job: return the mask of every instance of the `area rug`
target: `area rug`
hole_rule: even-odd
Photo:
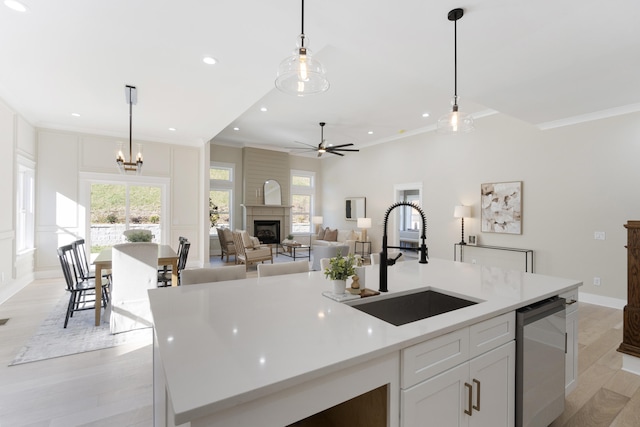
[[[56,304],[54,308],[10,364],[9,366],[64,356],[79,353],[98,350],[125,344],[137,344],[144,345],[152,343],[152,327],[111,335],[108,323],[103,323],[99,326],[94,326],[95,319],[93,310],[77,311],[69,320],[67,328],[63,328],[69,294],[65,294]]]

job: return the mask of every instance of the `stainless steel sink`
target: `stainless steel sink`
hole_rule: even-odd
[[[369,297],[371,301],[353,303],[348,304],[354,308],[392,324],[398,326],[442,314],[473,305],[478,303],[472,301],[445,294],[432,290],[424,290],[415,293],[405,294],[378,299],[375,297]]]

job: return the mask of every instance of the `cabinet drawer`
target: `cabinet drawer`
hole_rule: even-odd
[[[578,288],[574,289],[560,295],[560,297],[566,299],[566,314],[572,313],[578,309]]]
[[[410,347],[402,350],[402,359],[401,388],[407,388],[461,363],[469,359],[469,328],[464,328],[459,330]]]
[[[511,312],[495,317],[474,325],[470,326],[470,357],[477,356],[515,339],[515,312]]]

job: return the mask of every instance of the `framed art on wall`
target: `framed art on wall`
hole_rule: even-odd
[[[522,234],[522,181],[491,183],[481,184],[481,232],[490,232],[512,234]]]

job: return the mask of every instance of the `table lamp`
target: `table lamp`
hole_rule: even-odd
[[[371,218],[357,218],[357,227],[361,229],[362,229],[362,241],[367,241],[367,229],[371,228],[372,224],[372,222]]]
[[[471,211],[470,206],[459,205],[461,206],[456,206],[454,210],[454,217],[457,218],[461,218],[461,224],[462,236],[461,240],[459,244],[462,245],[466,245],[466,242],[464,240],[464,219],[465,217],[469,218],[471,215]]]
[[[312,218],[312,222],[315,226],[315,231],[317,235],[319,226],[320,225],[323,223],[323,217],[321,216],[313,216]]]

